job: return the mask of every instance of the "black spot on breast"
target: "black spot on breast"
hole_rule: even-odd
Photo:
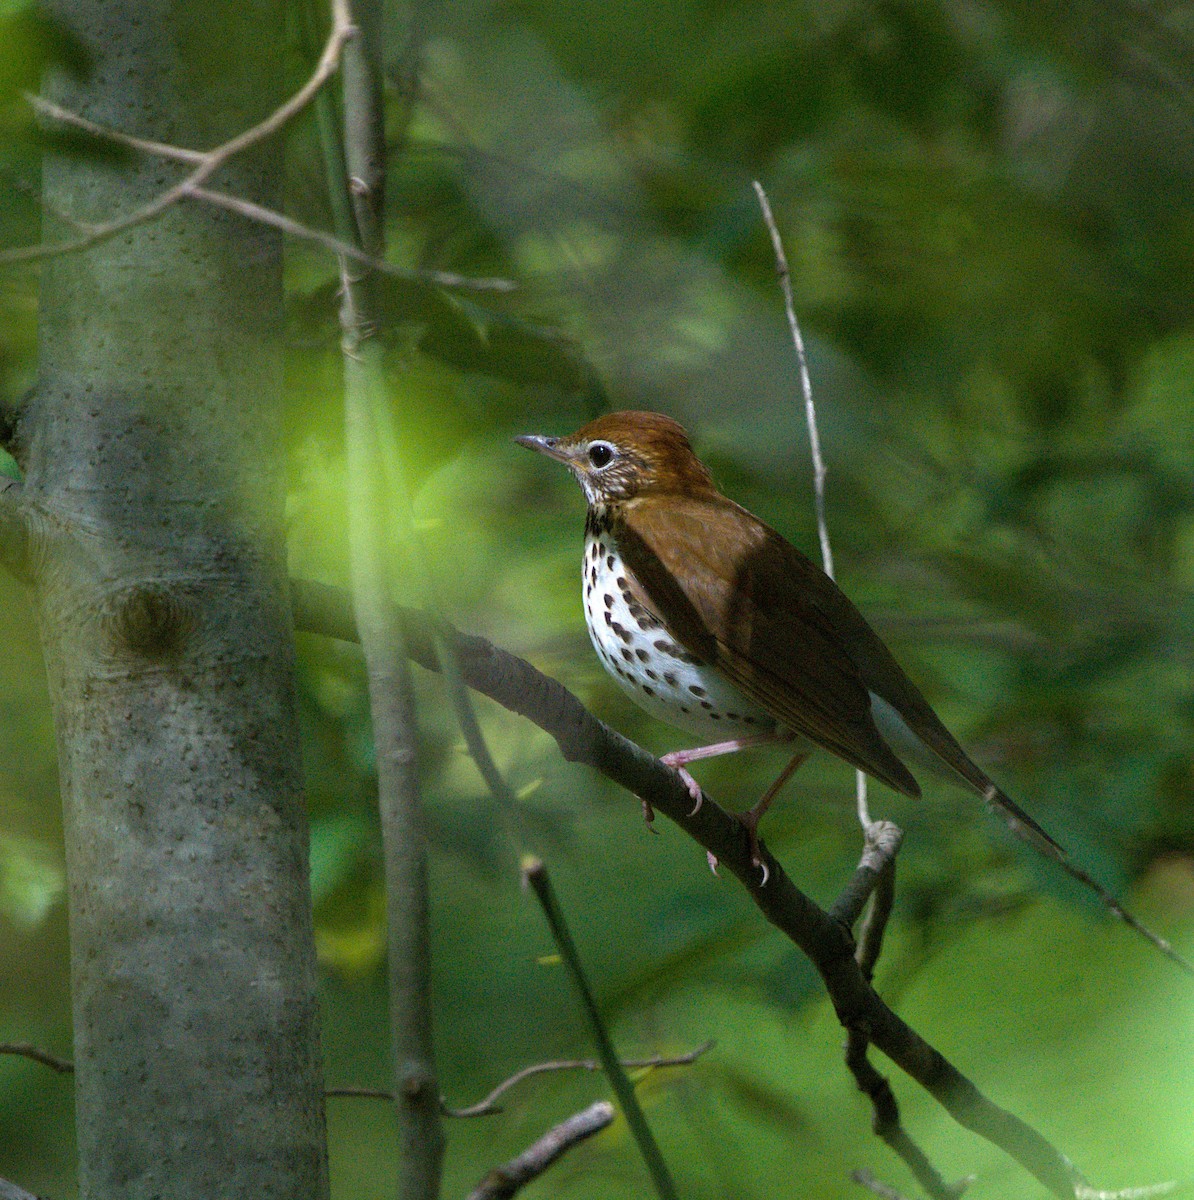
[[[711,720],[720,720],[721,718],[720,714],[714,712],[710,712],[709,716]]]
[[[646,676],[653,681],[658,681],[658,676],[656,672],[649,668],[644,671]]]
[[[603,543],[598,542],[595,546],[594,558],[599,558],[605,556],[606,550]]]
[[[648,652],[642,648],[638,648],[635,652],[639,660],[644,663],[650,660],[650,656]]]
[[[621,650],[622,657],[628,662],[634,663],[634,656],[630,650],[624,647]]]
[[[742,718],[745,723],[752,725],[756,723],[756,720],[753,716],[747,715]]]
[[[688,690],[695,696],[699,698],[707,695],[706,689],[698,685],[692,684],[694,685],[689,685]]]
[[[680,662],[689,665],[701,665],[701,660],[677,648],[675,656]]]
[[[631,598],[627,598],[627,603],[630,614],[644,631],[661,627],[662,623],[642,605]]]
[[[665,682],[671,687],[675,687],[679,684],[676,675],[671,672],[665,672],[663,677]]]
[[[607,610],[612,609],[613,602],[613,597],[607,593],[603,595],[604,606]]]
[[[670,655],[674,657],[678,657],[680,652],[679,648],[676,644],[665,638],[660,638],[653,642],[654,647],[662,653]]]
[[[685,714],[689,714],[691,710],[686,706],[681,706],[680,709],[681,713]]]
[[[655,692],[650,686],[646,685],[642,685],[643,690],[646,695],[650,697],[655,697]]]
[[[613,621],[611,626],[615,634],[625,643],[630,644],[632,640],[632,634],[617,622]]]
[[[612,617],[610,611],[607,610],[603,615],[606,625],[612,627]]]
[[[725,715],[728,720],[736,721],[740,719],[740,714],[730,711],[728,711]]]
[[[616,583],[617,587],[622,590],[628,590],[628,582],[624,576],[617,576]]]
[[[609,555],[606,560],[607,569],[614,570],[615,560],[613,555]]]
[[[713,706],[712,703],[707,700],[701,700],[701,707],[705,710],[711,713],[711,715],[717,715],[712,713]]]

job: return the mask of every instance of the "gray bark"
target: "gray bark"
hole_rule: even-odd
[[[49,261],[44,271],[38,389],[23,424],[36,594],[55,713],[67,840],[81,1197],[89,1198],[320,1197],[328,1192],[304,810],[293,689],[293,650],[284,558],[280,424],[281,250],[278,233],[204,206],[186,205],[81,254]],[[283,13],[277,0],[181,5],[163,0],[59,0],[54,10],[93,55],[88,78],[51,80],[52,97],[92,119],[143,136],[205,149],[260,120],[278,101]],[[84,221],[105,222],[149,200],[177,177],[155,160],[108,161],[49,153],[43,177],[47,211]],[[277,142],[239,157],[217,180],[226,189],[276,207],[282,162]],[[47,239],[74,232],[49,221]]]

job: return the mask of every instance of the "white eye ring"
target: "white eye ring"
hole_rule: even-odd
[[[607,442],[599,441],[591,444],[587,452],[589,461],[594,468],[600,470],[608,466],[615,456],[615,449]]]

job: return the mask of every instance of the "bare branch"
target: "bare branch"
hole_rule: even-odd
[[[504,1165],[491,1171],[469,1194],[468,1200],[507,1200],[528,1183],[539,1176],[563,1154],[610,1124],[615,1116],[613,1106],[606,1101],[599,1101],[554,1127],[515,1158]]]
[[[366,253],[358,247],[328,232],[305,225],[281,213],[252,201],[200,186],[190,185],[183,198],[201,201],[275,228],[293,237],[319,244],[339,255],[353,260],[386,275],[446,287],[484,291],[509,292],[518,286],[511,280],[492,277],[474,277],[428,268],[405,268]],[[92,136],[144,153],[188,164],[203,163],[205,153],[132,136],[94,122],[41,97],[26,93],[26,99],[41,116],[80,130]],[[95,226],[87,226],[86,232],[94,232]]]
[[[474,1118],[498,1113],[503,1110],[496,1102],[500,1097],[526,1079],[542,1074],[568,1070],[582,1070],[593,1072],[601,1070],[601,1064],[595,1059],[577,1060],[554,1060],[526,1066],[500,1083],[482,1100],[470,1106],[457,1109],[450,1107],[441,1099],[441,1113],[452,1118]],[[715,1045],[710,1039],[693,1050],[681,1055],[671,1056],[656,1055],[645,1059],[622,1060],[621,1066],[626,1069],[653,1069],[691,1064]],[[328,1088],[325,1094],[330,1098],[359,1098],[393,1100],[392,1090],[352,1086]]]
[[[58,1073],[73,1073],[74,1065],[71,1061],[52,1054],[29,1043],[19,1042],[0,1043],[0,1055],[11,1055],[24,1057],[39,1063]]]
[[[499,1084],[482,1100],[471,1106],[459,1109],[444,1108],[445,1114],[459,1119],[485,1115],[501,1111],[496,1102],[503,1094],[526,1079],[542,1073],[578,1069],[593,1072],[601,1069],[601,1064],[595,1059],[579,1060],[557,1060],[532,1065],[524,1068]],[[691,1064],[715,1044],[710,1040],[691,1051],[681,1055],[665,1057],[657,1055],[647,1059],[623,1060],[620,1065],[625,1069],[653,1069]]]
[[[772,878],[763,888],[743,824],[708,797],[695,813],[687,788],[677,773],[591,715],[571,692],[527,663],[482,638],[452,634],[463,677],[469,686],[536,724],[555,739],[565,760],[592,766],[635,796],[643,797],[709,851],[739,880],[763,915],[795,943],[817,967],[844,1028],[864,1030],[871,1042],[932,1095],[960,1125],[982,1136],[1016,1160],[1055,1195],[1071,1200],[1076,1186],[1085,1182],[1078,1170],[1035,1129],[990,1101],[969,1079],[884,1004],[854,958],[855,947],[847,930],[796,888],[780,864],[762,847]],[[348,596],[338,589],[308,582],[293,582],[292,599],[296,624],[299,629],[355,641]],[[423,615],[404,608],[401,612],[408,652],[418,664],[434,671],[438,665],[429,621]]]
[[[1150,1185],[1146,1185],[1110,1190],[1101,1190],[1084,1186],[1077,1188],[1075,1194],[1076,1200],[1153,1200],[1158,1197],[1171,1195],[1192,1190],[1192,1182],[1187,1181],[1166,1181]]]
[[[825,480],[827,472],[821,450],[816,414],[803,339],[795,312],[789,267],[782,241],[767,195],[761,183],[756,179],[753,184],[771,240],[791,336],[797,355],[814,471],[814,487],[817,524],[824,569],[829,578],[834,578],[834,567],[825,511]]]
[[[872,901],[862,925],[855,956],[867,979],[871,979],[882,948],[883,937],[894,905],[895,883],[895,861],[894,855],[880,866],[872,897]],[[867,825],[868,833],[875,826]]]
[[[825,485],[827,470],[822,453],[816,411],[803,338],[795,310],[790,271],[782,239],[767,194],[760,181],[754,180],[753,185],[770,238],[790,333],[797,358],[814,474],[814,498],[816,520],[824,572],[832,579],[836,578],[826,513]],[[856,802],[860,822],[865,832],[871,823],[867,800],[868,781],[865,772],[856,769]]]
[[[191,194],[235,155],[275,134],[306,106],[338,69],[344,46],[358,34],[349,12],[348,0],[332,0],[332,27],[317,66],[305,84],[263,121],[209,151],[201,152],[191,174],[134,212],[92,228],[77,238],[53,244],[42,244],[0,252],[0,264],[30,262],[86,250],[107,240],[126,230],[155,219],[180,200]]]
[[[829,910],[829,915],[849,928],[853,927],[884,873],[893,878],[892,866],[903,837],[902,831],[891,822],[879,821],[865,825],[864,850],[858,867],[850,882]]]
[[[888,1079],[877,1070],[868,1058],[869,1039],[856,1028],[849,1030],[845,1054],[846,1065],[854,1076],[857,1086],[872,1102],[872,1130],[905,1164],[932,1200],[958,1200],[972,1181],[972,1176],[953,1184],[948,1183],[902,1126],[898,1105]]]

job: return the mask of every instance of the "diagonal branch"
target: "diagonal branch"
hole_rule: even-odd
[[[545,1171],[564,1153],[611,1124],[615,1115],[613,1107],[608,1101],[599,1101],[555,1126],[520,1154],[502,1166],[494,1169],[470,1192],[467,1200],[507,1200]]]
[[[811,959],[821,975],[839,1019],[847,1031],[857,1030],[924,1088],[964,1127],[987,1139],[1017,1161],[1055,1195],[1070,1199],[1085,1181],[1073,1164],[1032,1127],[993,1103],[968,1078],[884,1004],[856,961],[850,932],[796,888],[779,863],[762,847],[771,877],[766,887],[760,886],[744,826],[708,797],[695,813],[685,784],[675,772],[592,716],[569,691],[522,660],[475,636],[452,634],[463,677],[469,686],[536,724],[555,739],[565,760],[587,764],[649,803],[681,827],[737,877],[761,912]],[[347,640],[355,640],[350,604],[344,591],[299,580],[291,586],[297,628]],[[418,664],[435,671],[437,662],[430,623],[419,613],[401,610],[408,652]]]

